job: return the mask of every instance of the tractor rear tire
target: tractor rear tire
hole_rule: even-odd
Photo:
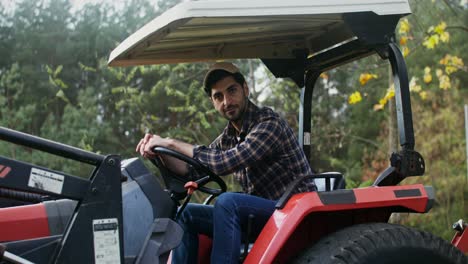
[[[460,250],[446,241],[427,232],[417,230],[399,225],[384,223],[371,223],[369,224],[362,224],[345,228],[329,235],[321,240],[305,251],[295,259],[294,263],[346,264],[391,264],[395,263],[402,264],[426,263],[443,264],[468,264],[468,257],[463,254]]]

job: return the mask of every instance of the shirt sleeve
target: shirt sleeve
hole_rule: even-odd
[[[226,175],[244,168],[249,167],[273,152],[280,143],[280,139],[283,134],[283,129],[278,120],[273,118],[260,122],[253,127],[247,135],[242,143],[236,145],[235,147],[225,150],[216,147],[219,142],[213,142],[209,147],[203,146],[198,146],[194,148],[194,157],[202,163],[209,167],[213,172],[219,175]]]

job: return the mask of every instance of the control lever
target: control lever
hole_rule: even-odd
[[[0,245],[0,261],[6,261],[10,263],[19,264],[35,264],[25,259],[11,253],[7,251],[5,245],[1,244]]]

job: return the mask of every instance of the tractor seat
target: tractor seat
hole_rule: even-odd
[[[326,172],[316,175],[319,177],[314,177],[314,182],[317,188],[318,193],[319,192],[330,191],[341,189],[345,189],[346,185],[346,182],[342,174],[338,172]],[[325,177],[320,177],[322,175]],[[327,176],[331,176],[332,177],[327,177]]]

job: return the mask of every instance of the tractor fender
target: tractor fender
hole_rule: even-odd
[[[244,263],[285,263],[306,247],[316,242],[321,238],[330,233],[351,225],[372,222],[387,222],[392,212],[410,212],[423,213],[429,211],[434,201],[434,192],[432,187],[426,187],[420,184],[413,185],[376,187],[376,186],[346,190],[338,190],[326,192],[313,192],[296,194],[289,199],[284,207],[275,211],[256,240]]]
[[[50,232],[47,215],[47,211],[44,204],[34,204],[32,205],[27,205],[5,208],[0,209],[0,226],[2,231],[0,237],[0,241],[4,242],[18,240],[49,236]]]
[[[73,212],[77,202],[69,199],[63,199],[59,200],[47,201],[41,203],[4,208],[0,208],[0,226],[2,230],[0,237],[0,241],[4,242],[22,240],[58,235],[62,234],[65,230],[70,217]]]
[[[466,224],[461,218],[458,222],[454,223],[453,228],[457,231],[453,238],[452,239],[451,243],[461,251],[466,254],[468,254],[468,224]]]

